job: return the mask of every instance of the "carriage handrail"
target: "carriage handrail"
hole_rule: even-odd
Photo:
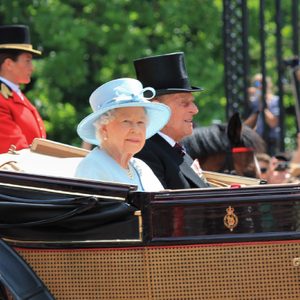
[[[55,299],[44,284],[23,259],[8,245],[0,238],[0,281],[12,294],[16,300],[55,300]]]

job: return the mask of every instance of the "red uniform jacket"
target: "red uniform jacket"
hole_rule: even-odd
[[[44,124],[37,110],[24,95],[23,101],[18,94],[13,91],[2,82],[0,82],[0,153],[6,153],[11,145],[15,145],[17,150],[29,147],[35,137],[46,138],[46,133]]]

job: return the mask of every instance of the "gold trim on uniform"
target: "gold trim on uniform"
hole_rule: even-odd
[[[8,98],[12,97],[13,93],[12,94],[11,88],[10,90],[8,86],[3,83],[2,82],[0,88],[0,92],[4,97],[4,98],[8,99]]]

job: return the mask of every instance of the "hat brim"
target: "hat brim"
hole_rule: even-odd
[[[276,159],[288,162],[290,161],[290,158],[286,153],[280,152],[276,153],[275,152],[274,156]]]
[[[148,118],[148,122],[146,130],[146,140],[152,136],[165,126],[169,119],[171,114],[169,107],[163,104],[159,103],[154,103],[147,101],[148,102],[134,103],[135,102],[129,103],[119,104],[108,108],[102,109],[92,113],[83,119],[79,124],[77,128],[77,132],[81,139],[91,144],[96,145],[100,145],[99,141],[96,137],[96,129],[94,125],[95,121],[98,120],[101,115],[110,110],[119,108],[132,107],[142,107],[146,109],[147,114]]]
[[[8,44],[6,45],[0,45],[0,50],[20,50],[22,51],[31,53],[37,55],[41,55],[42,53],[41,51],[33,49],[32,47],[28,47],[28,45],[19,44],[21,45],[15,44],[11,44],[13,45]]]
[[[156,90],[156,95],[158,96],[168,94],[178,93],[191,92],[200,92],[204,90],[203,88],[199,87],[192,87],[190,88],[174,88],[160,89]]]

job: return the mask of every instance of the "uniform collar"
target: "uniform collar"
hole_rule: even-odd
[[[0,80],[5,83],[8,87],[18,94],[21,98],[22,100],[23,98],[23,96],[21,91],[19,85],[16,84],[10,81],[5,78],[0,76]]]

